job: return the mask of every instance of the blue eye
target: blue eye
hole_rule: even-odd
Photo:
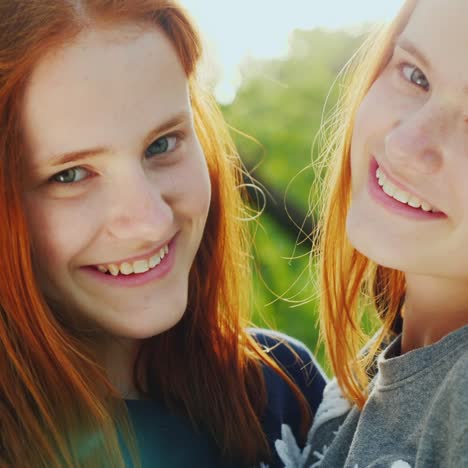
[[[402,68],[402,73],[406,80],[420,87],[426,91],[429,90],[430,86],[429,82],[423,72],[418,68],[409,64],[405,64]]]
[[[145,156],[149,158],[158,155],[164,154],[172,151],[176,148],[178,139],[176,136],[166,136],[159,138],[149,145],[145,152]]]
[[[89,172],[83,168],[77,167],[75,168],[71,168],[58,173],[50,178],[53,181],[62,184],[68,184],[80,182],[86,178]]]

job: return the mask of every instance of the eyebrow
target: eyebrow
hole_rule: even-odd
[[[49,159],[48,162],[51,166],[58,166],[84,159],[94,157],[110,151],[110,149],[105,147],[98,147],[94,148],[70,152],[57,155]],[[149,132],[148,136],[145,138],[144,143],[145,146],[149,145],[152,141],[160,135],[179,126],[183,123],[191,120],[191,113],[187,111],[183,111],[178,113]]]
[[[430,69],[430,62],[422,52],[407,38],[403,37],[399,37],[395,44],[395,45],[409,53],[415,57],[423,64],[425,68]]]

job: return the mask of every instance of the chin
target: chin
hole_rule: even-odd
[[[172,305],[169,312],[162,314],[157,311],[167,310],[167,305],[163,306],[157,306],[150,309],[141,311],[135,314],[131,317],[126,317],[125,321],[120,321],[116,320],[111,323],[110,322],[98,324],[100,328],[105,329],[108,334],[119,337],[140,340],[146,339],[165,332],[172,328],[179,323],[185,313],[187,304],[182,302],[176,305]]]
[[[399,259],[403,254],[401,247],[401,243],[397,242],[395,247],[392,242],[383,235],[382,230],[377,228],[372,220],[364,219],[354,216],[351,210],[347,219],[346,228],[346,232],[348,240],[353,247],[360,253],[371,261],[382,266],[394,269],[398,269]]]
[[[180,322],[183,317],[186,310],[186,306],[176,311],[174,311],[168,316],[164,317],[164,320],[159,320],[151,325],[148,325],[147,329],[141,331],[145,338],[161,334],[173,328]]]
[[[165,321],[164,323],[150,324],[142,324],[138,327],[116,327],[112,329],[108,329],[108,333],[118,337],[139,340],[144,340],[163,333],[169,330],[175,326],[181,320],[178,317],[177,319]]]

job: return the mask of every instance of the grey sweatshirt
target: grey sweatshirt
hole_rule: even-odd
[[[451,333],[435,344],[400,355],[401,336],[397,338],[382,352],[377,361],[378,371],[371,384],[370,395],[362,411],[345,400],[335,380],[330,381],[325,390],[322,403],[319,407],[304,450],[300,450],[287,426],[283,426],[282,439],[276,442],[276,449],[286,468],[437,468],[468,468],[468,325]]]

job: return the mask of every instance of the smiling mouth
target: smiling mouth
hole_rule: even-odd
[[[131,262],[114,263],[98,265],[94,267],[100,272],[112,276],[116,276],[123,275],[127,276],[132,275],[137,275],[145,273],[158,267],[170,250],[169,244],[167,244],[150,257],[141,259]]]
[[[382,189],[385,194],[404,205],[427,212],[437,213],[441,214],[441,211],[415,196],[409,193],[392,183],[380,167],[377,166],[375,174],[378,184]]]

